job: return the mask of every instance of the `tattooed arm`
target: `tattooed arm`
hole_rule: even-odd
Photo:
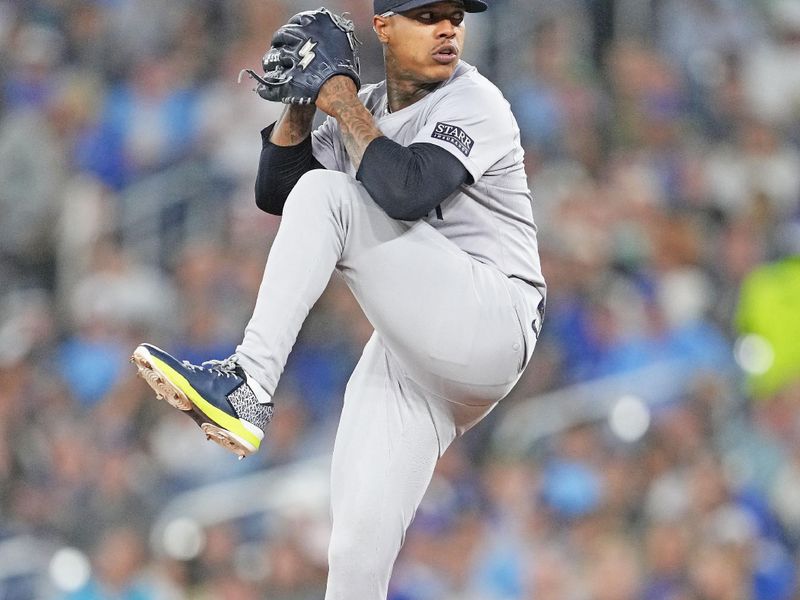
[[[316,107],[288,106],[276,123],[262,130],[262,146],[255,186],[255,199],[257,207],[271,214],[281,215],[288,195],[302,175],[310,170],[324,168],[314,157],[311,139],[311,129]]]
[[[357,172],[356,177],[364,186],[374,201],[392,218],[403,220],[416,220],[430,213],[435,209],[438,218],[443,218],[439,204],[456,191],[459,186],[470,181],[469,173],[459,160],[447,151],[433,144],[415,143],[406,147],[387,138],[378,128],[372,115],[358,99],[355,86],[348,77],[333,77],[324,85],[317,100],[317,107],[337,119],[344,145]]]
[[[345,76],[335,76],[327,81],[321,89],[316,104],[319,109],[335,118],[338,122],[343,142],[354,167],[358,169],[367,146],[374,140],[384,135],[378,128],[371,113],[364,106],[358,98],[356,86],[350,78]]]
[[[294,146],[299,144],[311,134],[313,121],[316,109],[313,105],[309,106],[288,105],[273,129],[270,137],[270,141],[277,146]]]
[[[371,115],[358,99],[356,86],[348,76],[333,77],[324,85],[317,102],[317,106],[287,106],[277,123],[262,132],[262,149],[255,189],[256,206],[269,213],[280,215],[290,192],[302,175],[312,169],[325,168],[314,158],[311,134],[316,107],[337,118],[347,151],[354,165],[358,168],[367,145],[382,134],[377,128]]]

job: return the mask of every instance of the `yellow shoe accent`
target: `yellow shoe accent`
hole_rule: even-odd
[[[168,365],[151,354],[150,358],[169,379],[171,383],[180,389],[200,411],[218,425],[236,434],[248,442],[257,450],[261,440],[243,424],[241,420],[225,412],[206,401],[189,383],[183,376]]]

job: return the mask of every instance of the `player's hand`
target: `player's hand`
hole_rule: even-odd
[[[357,94],[358,90],[353,80],[349,77],[342,75],[337,75],[327,80],[321,87],[315,103],[318,109],[338,119],[342,111],[347,109],[347,107],[361,104]]]

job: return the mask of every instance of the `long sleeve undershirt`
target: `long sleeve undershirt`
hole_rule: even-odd
[[[470,179],[469,173],[459,160],[449,152],[433,144],[418,143],[405,147],[385,137],[378,137],[368,145],[356,177],[362,183],[376,203],[392,218],[403,220],[416,220],[426,215],[454,192],[462,184]]]
[[[261,131],[262,141],[262,148],[255,186],[255,199],[257,207],[270,214],[281,215],[286,200],[290,192],[302,175],[313,169],[320,169],[324,167],[312,155],[312,145],[310,136],[297,145],[293,146],[279,146],[269,141],[275,123]]]
[[[375,202],[392,218],[403,220],[415,220],[425,216],[471,178],[465,167],[452,154],[433,144],[418,143],[405,147],[383,136],[372,141],[366,149],[356,177],[365,187]],[[281,215],[286,200],[291,190],[303,174],[313,169],[324,168],[313,156],[310,136],[295,146],[277,146],[269,140],[274,124],[262,131],[262,148],[255,188],[256,205],[270,214]]]

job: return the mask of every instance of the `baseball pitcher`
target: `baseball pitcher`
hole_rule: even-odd
[[[272,396],[302,324],[336,268],[344,278],[374,329],[347,386],[333,453],[331,480],[332,527],[326,600],[383,600],[406,531],[430,481],[437,460],[452,441],[482,419],[511,390],[531,358],[543,320],[545,288],[517,124],[500,90],[461,59],[465,38],[464,14],[485,11],[488,3],[480,0],[374,0],[373,30],[383,46],[386,80],[361,87],[352,22],[324,9],[299,13],[277,31],[263,60],[263,74],[248,70],[261,97],[288,105],[278,122],[265,129],[255,191],[258,207],[283,217],[268,259],[253,315],[232,358],[195,365],[180,361],[150,343],[136,347],[132,360],[157,395],[193,418],[209,438],[242,457],[257,451],[273,412]],[[316,109],[328,115],[321,126],[311,131]]]

